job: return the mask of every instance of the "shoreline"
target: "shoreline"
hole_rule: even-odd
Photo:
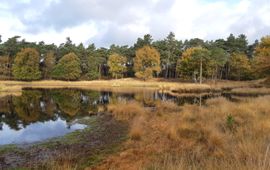
[[[71,81],[49,80],[44,80],[27,82],[21,81],[0,81],[0,87],[0,91],[4,91],[19,90],[23,88],[87,88],[91,89],[94,88],[153,88],[157,90],[168,90],[172,88],[187,89],[211,89],[211,86],[207,84],[197,84],[193,83],[177,82],[161,81],[153,80],[145,81],[129,78],[125,79],[109,80],[104,80],[82,81]],[[4,88],[1,89],[4,85]]]
[[[220,80],[222,81],[213,82],[209,81],[203,84],[192,83],[176,81],[168,81],[157,79],[153,79],[145,81],[140,80],[132,78],[123,78],[125,79],[109,80],[104,80],[82,81],[71,81],[49,80],[44,80],[27,82],[21,81],[0,81],[0,96],[13,95],[20,95],[23,89],[61,89],[66,88],[86,90],[104,91],[132,93],[147,90],[147,91],[151,90],[164,92],[177,94],[204,93],[215,93],[240,88],[256,88],[264,86],[260,84],[264,80],[242,81],[228,81]]]

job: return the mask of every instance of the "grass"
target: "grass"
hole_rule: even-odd
[[[133,120],[133,123],[132,123],[129,135],[132,140],[140,140],[144,133],[145,120],[143,116],[140,116]]]
[[[118,120],[129,120],[135,117],[136,116],[141,115],[145,113],[145,111],[142,105],[139,103],[135,101],[120,101],[122,102],[112,103],[107,106],[107,110]]]
[[[7,145],[0,147],[0,154],[4,154],[8,152],[14,152],[19,151],[19,149],[16,145],[10,144],[11,145]]]
[[[111,155],[99,166],[94,169],[170,169],[168,170],[188,169],[248,169],[246,170],[257,169],[261,170],[270,169],[270,139],[269,135],[270,131],[270,96],[262,96],[264,97],[250,98],[237,103],[229,101],[222,97],[207,100],[205,105],[201,106],[193,105],[176,106],[175,104],[167,102],[155,102],[155,109],[146,108],[132,100],[127,104],[123,105],[122,111],[117,108],[121,105],[116,102],[114,109],[111,105],[111,111],[114,116],[118,117],[118,113],[123,117],[126,113],[128,118],[123,120],[130,122],[130,139],[125,142],[120,153]],[[130,108],[135,110],[130,118]]]
[[[3,97],[7,95],[12,95],[17,96],[21,95],[21,92],[22,88],[20,86],[16,85],[12,86],[8,86],[0,83],[0,97]]]
[[[109,80],[104,80],[82,81],[70,81],[48,80],[44,80],[27,82],[19,81],[10,81],[0,80],[0,97],[7,95],[20,95],[23,88],[47,88],[45,89],[54,88],[74,88],[90,90],[103,91],[109,91],[121,93],[135,93],[147,90],[158,90],[176,96],[182,95],[183,93],[196,94],[200,93],[219,92],[223,90],[230,90],[236,88],[240,88],[261,87],[263,82],[265,79],[249,81],[232,81],[220,80],[216,82],[208,81],[203,84],[199,84],[175,81],[170,81],[162,79],[152,79],[145,81],[133,78],[123,78],[125,79]]]
[[[230,90],[236,88],[243,88],[252,87],[256,87],[260,86],[258,87],[265,85],[265,83],[266,79],[258,79],[260,80],[244,81],[237,81],[223,80],[219,80],[215,82],[211,81],[206,82],[206,84],[207,84],[211,86],[211,88],[215,89]]]
[[[107,107],[107,111],[118,120],[129,123],[129,131],[128,135],[129,139],[123,144],[118,153],[108,151],[104,154],[99,155],[88,158],[90,164],[98,165],[93,169],[207,169],[270,169],[269,136],[270,130],[270,95],[256,98],[248,98],[237,103],[229,101],[222,97],[207,100],[206,104],[201,107],[196,105],[191,105],[177,106],[175,103],[167,101],[144,101],[144,104],[134,100],[128,101],[112,101]],[[231,91],[237,93],[268,93],[268,89],[264,87],[258,88],[260,81],[238,82],[221,81],[214,84],[209,83],[202,85],[188,83],[160,82],[153,80],[144,82],[134,79],[121,79],[120,80],[65,82],[59,81],[20,82],[4,81],[0,81],[0,92],[9,91],[9,87],[14,87],[14,91],[20,91],[22,87],[41,88],[78,88],[98,90],[111,89],[113,91],[124,92],[133,90],[132,92],[148,89],[158,89],[162,91],[169,91],[179,94],[183,92],[207,92],[210,90],[218,91],[221,89],[232,89]],[[78,169],[75,163],[66,158],[67,162],[60,164],[55,164],[52,160],[51,165],[45,165],[54,169]],[[66,137],[67,144],[77,142],[77,133],[72,133]],[[108,153],[112,154],[101,163],[100,163]]]
[[[176,82],[162,81],[158,79],[154,79],[146,81],[144,81],[132,78],[124,78],[126,79],[110,80],[104,80],[82,81],[67,81],[47,80],[35,81],[31,82],[13,81],[0,81],[0,85],[10,86],[8,87],[15,86],[33,88],[74,88],[91,89],[96,90],[113,89],[111,90],[124,89],[129,90],[129,88],[140,88],[159,89],[161,90],[180,89],[184,91],[201,90],[211,89],[210,85],[205,84],[183,83]]]
[[[14,92],[21,91],[21,86],[18,85],[10,86],[3,84],[0,83],[0,92]]]
[[[240,88],[232,89],[230,93],[232,94],[245,95],[251,94],[252,96],[252,94],[256,95],[269,94],[270,94],[270,88],[262,87],[260,88]]]
[[[0,81],[0,84],[18,85],[27,86],[37,86],[41,87],[46,86],[50,87],[59,86],[67,87],[74,86],[85,86],[98,85],[106,87],[159,87],[168,88],[174,86],[178,86],[179,82],[171,82],[162,80],[154,79],[146,81],[138,80],[140,79],[129,78],[125,78],[123,79],[103,80],[83,81],[69,81],[49,80],[45,80],[28,82],[16,81]],[[206,85],[200,85],[192,83],[184,83],[180,83],[181,86],[183,84],[183,86],[187,85],[186,87],[190,86],[197,87],[209,87]]]

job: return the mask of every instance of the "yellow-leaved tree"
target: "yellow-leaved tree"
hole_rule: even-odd
[[[116,53],[112,53],[114,54],[110,55],[107,63],[109,67],[109,71],[115,79],[116,78],[123,77],[124,74],[127,70],[126,64],[127,62],[127,58]]]
[[[160,71],[160,55],[158,51],[154,48],[148,45],[141,48],[136,51],[136,56],[134,59],[134,66],[135,76],[142,79],[146,80],[148,78],[152,78],[155,73],[157,75]]]
[[[257,72],[258,73],[263,76],[267,76],[270,81],[270,36],[266,36],[262,38],[260,43],[258,45],[255,50],[255,68]]]
[[[234,80],[239,80],[248,79],[248,75],[249,77],[251,74],[251,67],[250,62],[248,58],[245,54],[238,53],[234,53],[230,56],[229,60],[230,70],[230,78]]]
[[[31,80],[37,80],[41,78],[41,72],[39,67],[40,61],[40,56],[38,51],[34,48],[25,48],[16,54],[16,58],[15,58],[13,67],[12,68],[12,72],[15,78],[15,79],[20,80],[28,81]]]

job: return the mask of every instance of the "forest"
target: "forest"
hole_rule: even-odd
[[[144,80],[155,77],[167,79],[178,78],[182,80],[197,82],[204,80],[219,80],[223,79],[230,80],[251,80],[269,76],[270,72],[270,36],[262,37],[260,41],[257,40],[253,43],[249,44],[246,36],[243,34],[236,36],[231,34],[225,39],[220,39],[207,41],[197,38],[186,40],[177,40],[174,33],[170,32],[166,38],[159,40],[154,40],[150,34],[147,34],[142,37],[137,39],[133,46],[121,46],[113,44],[108,48],[101,47],[97,48],[94,43],[86,46],[82,43],[78,45],[74,44],[68,36],[66,42],[59,45],[51,44],[46,44],[42,41],[37,43],[35,42],[29,42],[19,36],[15,36],[2,43],[0,35],[0,79],[5,80],[18,80],[25,81],[40,80],[44,79],[49,80],[53,79],[58,80],[85,80],[106,79],[130,77],[136,77]]]

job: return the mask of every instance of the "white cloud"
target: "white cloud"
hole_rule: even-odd
[[[24,36],[22,36],[28,40],[30,40],[36,42],[43,41],[47,43],[51,43],[60,44],[65,42],[66,41],[66,37],[70,37],[73,42],[77,44],[81,43],[82,41],[85,45],[89,38],[91,38],[98,34],[96,33],[98,32],[96,27],[95,24],[91,23],[86,23],[81,25],[69,28],[66,28],[64,29],[60,32],[58,32],[51,28],[48,28],[47,30],[36,35],[29,33],[24,34]]]
[[[182,39],[196,38],[209,39],[226,38],[230,33],[237,34],[245,33],[251,42],[266,34],[270,34],[270,0],[240,0],[236,1],[216,0],[140,0],[133,1],[119,0],[112,1],[108,0],[45,0],[44,2],[32,0],[18,1],[12,1],[4,0],[0,2],[0,33],[5,39],[14,35],[21,35],[29,41],[44,41],[48,43],[60,43],[65,42],[65,38],[69,36],[77,44],[80,42],[86,43],[95,42],[99,46],[108,46],[113,43],[122,45],[127,44],[132,45],[136,40],[138,36],[142,36],[147,33],[152,34],[155,39],[159,39],[163,38],[171,31],[175,32],[177,38]]]

